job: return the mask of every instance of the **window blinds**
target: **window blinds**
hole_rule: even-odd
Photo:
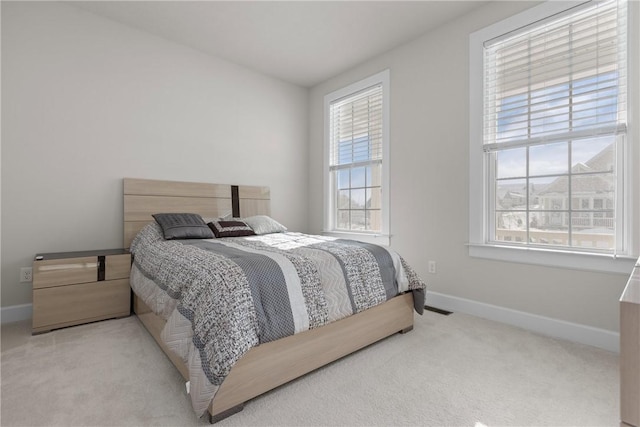
[[[330,125],[329,129],[330,135],[330,168],[336,169],[355,166],[360,163],[365,163],[369,164],[373,161],[382,161],[382,149],[383,131],[382,127],[383,117],[382,109],[383,93],[381,85],[377,85],[341,100],[337,100],[330,105]]]
[[[484,60],[484,148],[489,150],[565,140],[626,130],[626,5],[624,0],[613,1],[588,3],[485,43]]]

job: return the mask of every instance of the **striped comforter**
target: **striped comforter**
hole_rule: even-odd
[[[399,255],[385,247],[353,241],[294,233],[277,233],[260,236],[203,240],[166,241],[156,222],[145,227],[133,241],[131,248],[134,258],[131,279],[133,289],[155,313],[168,321],[161,337],[172,350],[183,358],[190,370],[191,398],[194,409],[199,415],[205,412],[215,393],[236,362],[252,347],[290,335],[321,326],[380,304],[402,292],[413,291],[416,309],[420,310],[423,305],[425,285]]]

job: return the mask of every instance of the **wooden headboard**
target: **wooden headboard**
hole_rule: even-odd
[[[124,207],[124,248],[129,248],[131,242],[137,233],[147,224],[153,220],[152,215],[156,213],[179,213],[183,212],[200,214],[204,218],[214,218],[232,214],[236,217],[242,216],[246,217],[254,215],[270,215],[270,192],[269,187],[256,186],[239,186],[220,184],[185,182],[124,178],[123,183]]]

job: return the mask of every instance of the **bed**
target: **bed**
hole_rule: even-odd
[[[397,332],[409,332],[413,327],[413,311],[422,309],[423,289],[414,286],[414,291],[395,296],[373,307],[325,325],[251,347],[232,367],[222,382],[211,392],[212,385],[194,372],[198,370],[207,371],[202,353],[184,351],[185,338],[173,339],[169,330],[184,330],[184,323],[174,327],[175,320],[160,308],[150,306],[152,301],[144,287],[133,286],[133,281],[145,281],[132,265],[133,310],[143,324],[189,384],[192,403],[198,416],[205,408],[212,423],[241,410],[246,401]],[[140,246],[144,236],[155,236],[154,228],[159,229],[152,218],[153,214],[188,212],[198,214],[204,218],[235,217],[250,217],[256,215],[270,215],[270,191],[268,187],[166,181],[124,178],[124,247],[129,248],[132,244]]]

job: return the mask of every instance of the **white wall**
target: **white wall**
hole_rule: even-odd
[[[385,69],[390,68],[391,145],[390,150],[391,246],[400,252],[427,282],[429,290],[511,309],[613,331],[618,331],[618,300],[627,279],[626,275],[596,273],[470,258],[465,244],[468,240],[469,90],[469,34],[532,6],[535,3],[513,2],[496,2],[482,7],[471,13],[398,48],[392,50],[311,89],[310,97],[309,194],[309,231],[316,233],[322,230],[322,195],[323,95]],[[438,268],[435,275],[427,274],[427,260],[436,260]],[[635,162],[640,170],[639,150],[635,149]]]
[[[307,231],[308,91],[64,4],[47,2],[1,2],[2,11],[2,294],[2,307],[31,302],[31,285],[18,283],[19,267],[31,265],[35,253],[122,247],[122,177],[129,177],[271,186],[273,216],[293,230]]]
[[[19,267],[30,265],[35,253],[119,247],[122,243],[122,177],[131,177],[270,185],[272,190],[273,215],[292,229],[320,233],[322,226],[323,95],[388,67],[391,71],[391,243],[418,271],[433,291],[613,331],[618,330],[618,299],[627,278],[623,275],[592,273],[470,258],[465,244],[468,239],[468,34],[526,8],[531,3],[503,2],[488,5],[418,39],[371,60],[312,89],[309,98],[307,91],[61,3],[2,2],[2,111],[1,196],[2,307],[31,302],[31,285],[18,283]],[[429,258],[438,261],[438,275],[429,275],[425,265]],[[640,153],[636,139],[634,156],[638,165]]]

